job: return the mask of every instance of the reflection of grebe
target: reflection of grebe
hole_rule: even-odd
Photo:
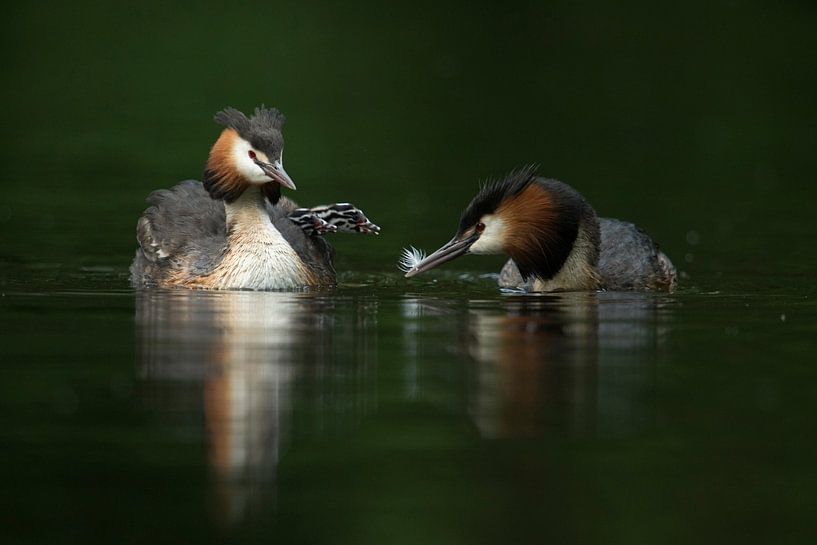
[[[499,309],[478,304],[471,304],[469,318],[469,331],[476,341],[469,344],[469,352],[475,361],[470,408],[474,421],[484,437],[531,436],[551,429],[565,429],[573,433],[582,433],[592,428],[595,405],[597,362],[597,322],[595,293],[574,293],[532,298],[512,297]]]
[[[162,293],[145,292],[140,295],[137,319],[141,329],[143,351],[142,368],[149,379],[160,383],[167,380],[180,381],[182,386],[193,386],[203,398],[204,419],[207,435],[209,464],[214,474],[216,509],[217,516],[227,521],[237,519],[274,482],[275,472],[291,409],[290,393],[294,376],[293,350],[300,332],[309,327],[310,314],[292,301],[292,294],[271,292],[267,293],[227,292],[219,293],[195,292]]]
[[[613,293],[567,293],[535,297],[509,297],[499,310],[493,305],[471,304],[468,329],[474,341],[468,343],[468,352],[476,362],[469,399],[472,417],[483,435],[489,437],[537,435],[547,431],[560,431],[572,434],[617,434],[641,428],[652,421],[646,395],[653,387],[654,374],[653,357],[665,334],[664,316],[660,309],[661,302],[650,295]]]
[[[342,311],[357,318],[344,321],[344,330],[335,335],[335,309],[330,301],[310,294],[277,292],[213,292],[184,290],[171,292],[144,291],[137,295],[137,331],[142,346],[140,369],[155,395],[149,397],[157,411],[170,404],[172,414],[193,413],[195,422],[203,412],[209,462],[213,475],[214,507],[219,519],[225,522],[237,521],[257,506],[274,499],[276,472],[279,458],[290,436],[294,395],[298,381],[333,381],[320,387],[329,390],[339,381],[347,380],[366,388],[371,377],[367,357],[374,309],[345,305]],[[353,391],[350,397],[321,398],[310,413],[323,427],[341,429],[332,418],[348,418],[356,411],[361,419],[367,410],[366,392]],[[337,362],[335,351],[349,355],[349,364],[342,358]],[[325,369],[330,364],[340,368]]]
[[[456,235],[443,247],[408,267],[406,276],[410,277],[433,268],[465,254],[505,254],[511,257],[502,270],[499,280],[500,286],[522,288],[534,291],[567,291],[607,289],[614,290],[647,290],[672,291],[676,280],[675,268],[667,257],[647,235],[633,224],[614,219],[598,218],[594,210],[576,190],[564,183],[535,176],[533,168],[526,168],[497,181],[486,184],[463,212]]]

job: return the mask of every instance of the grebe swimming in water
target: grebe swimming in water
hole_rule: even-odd
[[[137,238],[140,245],[130,269],[132,286],[180,287],[212,289],[290,289],[334,284],[333,249],[320,235],[330,232],[379,233],[379,228],[368,220],[362,212],[351,204],[344,203],[305,209],[279,194],[281,186],[295,190],[295,185],[282,165],[283,139],[281,132],[284,117],[278,110],[261,107],[249,118],[236,109],[228,108],[215,114],[215,121],[225,127],[211,150],[202,182],[187,180],[170,189],[154,191],[146,200],[151,205],[137,222]]]
[[[504,178],[484,185],[462,214],[456,235],[445,245],[427,257],[407,252],[404,261],[405,277],[412,277],[465,254],[507,254],[510,258],[500,272],[499,285],[506,288],[521,288],[531,291],[608,290],[647,290],[672,291],[676,283],[676,271],[670,260],[647,234],[633,224],[615,219],[598,218],[593,208],[575,189],[559,181],[537,177],[533,167],[527,167]]]

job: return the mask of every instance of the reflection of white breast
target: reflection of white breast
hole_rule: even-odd
[[[291,390],[297,368],[294,364],[296,346],[303,341],[305,308],[293,299],[294,294],[281,292],[216,292],[186,291],[169,297],[165,294],[146,292],[139,308],[138,321],[141,325],[143,346],[143,369],[149,379],[163,381],[173,380],[182,385],[201,385],[209,460],[215,476],[215,492],[220,496],[227,521],[239,518],[248,504],[262,495],[274,479],[281,449],[286,440],[291,413]]]
[[[221,395],[230,401],[218,410],[222,428],[222,437],[213,437],[213,441],[222,441],[227,454],[218,468],[223,475],[235,478],[244,474],[247,470],[254,471],[269,465],[277,465],[278,447],[282,424],[289,419],[290,405],[288,393],[293,372],[291,343],[297,338],[294,330],[297,323],[283,294],[266,293],[262,294],[246,294],[242,297],[227,297],[216,321],[224,333],[221,385]]]
[[[146,290],[137,294],[136,325],[141,344],[140,367],[143,378],[165,395],[149,396],[155,410],[163,409],[170,420],[183,416],[185,429],[193,422],[204,421],[208,457],[212,473],[212,490],[220,507],[220,515],[228,522],[239,520],[248,510],[267,501],[274,492],[279,455],[286,449],[293,419],[294,397],[305,395],[294,387],[301,380],[313,381],[317,388],[311,389],[306,418],[300,419],[301,432],[338,433],[376,408],[377,306],[368,301],[358,305],[343,305],[339,312],[334,302],[303,293],[275,292],[177,290],[172,292]],[[345,319],[335,319],[336,312]]]

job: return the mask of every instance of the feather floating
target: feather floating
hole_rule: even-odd
[[[398,268],[404,272],[408,272],[411,270],[426,257],[426,252],[423,251],[412,246],[408,248],[404,248],[398,263]]]

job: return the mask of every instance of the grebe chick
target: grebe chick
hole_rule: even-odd
[[[210,152],[202,182],[187,180],[169,189],[153,191],[146,200],[151,205],[139,219],[137,226],[138,249],[130,269],[133,287],[178,287],[212,289],[249,289],[260,290],[293,289],[334,284],[333,250],[321,235],[330,232],[379,233],[379,228],[370,222],[359,209],[347,203],[304,209],[279,194],[281,186],[295,190],[295,184],[283,168],[282,155],[284,142],[281,132],[284,117],[278,110],[260,107],[250,119],[236,109],[228,108],[215,114],[215,121],[225,127]]]
[[[511,174],[503,179],[485,184],[462,214],[456,235],[447,244],[413,265],[406,273],[405,277],[411,277],[466,254],[506,254],[511,258],[503,267],[499,277],[499,286],[507,288],[520,288],[531,291],[622,290],[645,290],[672,291],[676,283],[676,271],[670,260],[646,233],[631,223],[614,219],[598,218],[593,208],[575,189],[559,181],[537,177],[533,167],[527,167]]]

